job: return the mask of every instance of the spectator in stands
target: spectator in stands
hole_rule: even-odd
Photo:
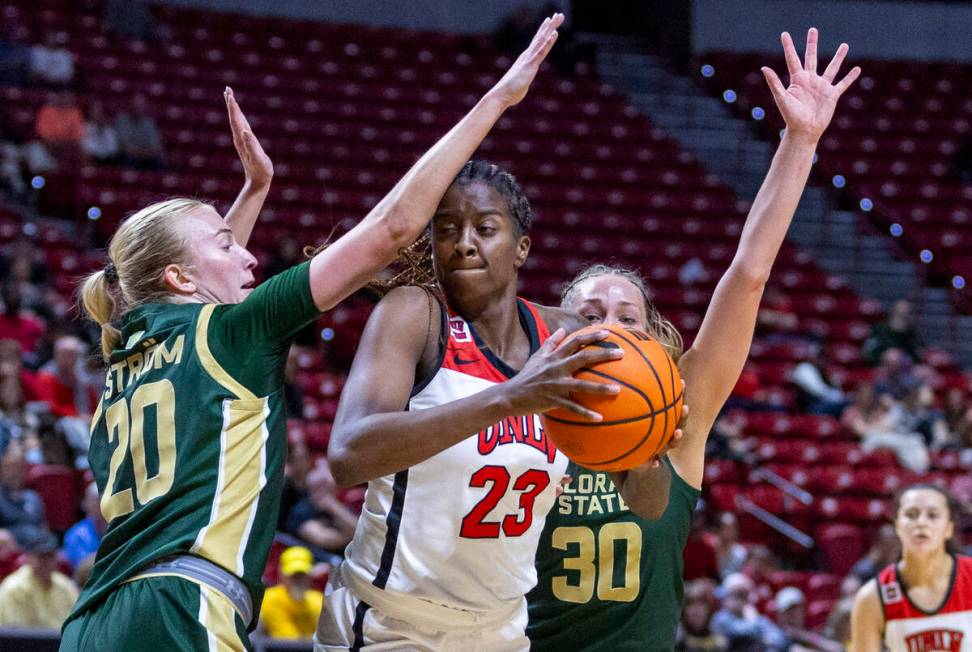
[[[156,169],[164,166],[164,155],[160,133],[155,120],[148,112],[147,102],[144,95],[136,94],[133,99],[131,112],[123,112],[118,115],[115,122],[123,153],[126,163],[144,169]]]
[[[277,529],[283,531],[287,531],[290,513],[296,505],[307,498],[307,476],[310,469],[310,457],[303,434],[300,430],[292,430],[288,434],[288,452],[285,467],[285,478],[280,501]]]
[[[713,616],[711,627],[713,632],[724,636],[728,641],[730,650],[747,650],[771,652],[785,652],[787,640],[783,631],[769,619],[758,612],[752,603],[754,588],[752,581],[740,572],[730,575],[724,579],[718,593],[722,601],[720,610]]]
[[[825,636],[843,646],[841,650],[849,648],[851,640],[851,616],[853,604],[853,595],[843,598],[837,602],[827,619],[824,629]]]
[[[285,374],[284,387],[286,410],[287,415],[292,418],[303,418],[304,410],[304,401],[303,392],[298,382],[298,377],[299,367],[298,360],[300,352],[298,346],[292,346],[289,352],[285,368]]]
[[[29,74],[31,82],[36,85],[62,87],[70,84],[73,80],[75,73],[74,57],[71,52],[58,43],[58,34],[53,31],[48,31],[44,43],[35,45],[30,49],[29,62]]]
[[[902,430],[905,414],[901,405],[888,394],[878,395],[872,383],[860,383],[852,401],[842,416],[842,422],[861,438],[862,448],[867,453],[880,449],[888,449],[894,452],[900,464],[910,470],[921,473],[927,471],[930,463],[930,457],[923,438],[919,434]]]
[[[47,530],[43,504],[39,495],[32,490],[25,488],[27,464],[22,443],[14,441],[9,444],[0,458],[0,530],[7,530],[22,547],[35,540]]]
[[[747,549],[739,541],[738,520],[734,513],[726,511],[719,514],[718,519],[718,528],[717,532],[718,540],[716,551],[720,578],[724,579],[730,575],[740,573],[748,557]]]
[[[311,573],[313,566],[313,556],[307,548],[297,546],[286,549],[280,557],[280,584],[270,588],[266,591],[260,614],[261,623],[270,637],[281,639],[310,639],[314,634],[322,607],[323,594],[311,588]]]
[[[710,579],[698,579],[687,582],[685,586],[681,621],[677,636],[676,651],[681,652],[724,652],[728,650],[728,643],[726,637],[711,630],[711,623],[716,604],[715,595],[715,583]]]
[[[74,335],[66,335],[57,338],[54,345],[53,358],[41,368],[37,376],[37,382],[44,398],[51,406],[52,412],[58,416],[81,416],[88,420],[97,406],[100,391],[103,387],[103,383],[89,375],[85,362],[85,357],[88,353],[86,345]]]
[[[25,144],[22,149],[23,160],[30,175],[42,175],[58,171],[59,167],[59,163],[50,149],[42,141],[34,139]]]
[[[814,344],[807,347],[802,359],[793,370],[791,378],[797,389],[797,407],[802,412],[839,417],[848,404],[845,394],[828,376],[826,359],[823,353],[823,348],[818,344]]]
[[[920,344],[916,328],[914,324],[912,305],[906,300],[899,300],[893,304],[887,321],[873,326],[870,335],[864,343],[862,351],[863,356],[872,366],[878,364],[887,349],[895,348],[900,349],[914,361],[920,360],[919,352]]]
[[[972,404],[968,400],[964,391],[956,386],[948,390],[944,403],[944,417],[949,436],[946,448],[972,448]]]
[[[706,514],[705,509],[697,507],[693,515],[692,525],[683,550],[683,559],[684,563],[683,576],[686,581],[701,579],[715,580],[719,578],[719,572],[716,551],[718,540],[716,536],[708,532]]]
[[[21,241],[15,244],[10,254],[5,260],[4,271],[9,276],[9,283],[15,286],[19,292],[22,307],[35,314],[41,315],[48,311],[49,307],[46,295],[45,281],[47,277],[44,265],[35,258],[36,248],[28,242]]]
[[[18,342],[22,352],[32,352],[44,332],[43,324],[23,309],[21,292],[18,286],[11,282],[6,282],[0,292],[0,297],[3,301],[2,312],[0,316],[0,340],[14,340]]]
[[[3,21],[0,25],[0,84],[15,86],[23,86],[26,80],[30,61],[30,49],[24,44],[22,39],[15,29],[14,21]]]
[[[50,147],[58,159],[61,152],[79,151],[84,134],[84,125],[82,113],[75,100],[73,94],[67,91],[62,91],[51,96],[48,102],[39,109],[36,118],[36,135],[46,146]]]
[[[780,570],[780,563],[775,555],[767,545],[759,544],[752,547],[748,554],[748,558],[741,571],[754,582],[757,599],[761,601],[768,600],[772,595],[772,584],[774,575]]]
[[[901,427],[903,430],[920,434],[928,447],[941,448],[948,443],[950,436],[943,412],[935,406],[935,396],[930,386],[926,384],[918,384],[909,391],[902,402],[903,414]]]
[[[860,584],[865,583],[876,576],[882,569],[896,562],[900,557],[901,551],[900,544],[893,525],[887,522],[879,528],[872,545],[864,557],[857,561],[850,571],[850,575],[857,578]],[[853,598],[857,590],[851,592],[847,597]]]
[[[803,592],[795,587],[785,587],[777,593],[774,601],[775,605],[776,623],[783,631],[787,639],[784,649],[788,652],[844,652],[844,646],[837,643],[807,629],[805,625],[806,607],[806,601]]]
[[[723,416],[718,418],[713,427],[706,445],[706,457],[741,461],[745,463],[755,463],[753,449],[758,445],[754,439],[745,437],[743,431],[744,420],[730,416]]]
[[[898,401],[903,400],[911,391],[922,383],[921,379],[915,374],[912,362],[902,350],[893,348],[887,350],[882,354],[880,363],[875,372],[875,390],[879,395],[886,394],[891,396]]]
[[[71,579],[57,571],[57,541],[53,534],[43,531],[22,544],[27,554],[27,563],[0,583],[0,627],[59,629],[70,612],[78,596],[78,591]]]
[[[340,501],[337,494],[337,486],[326,463],[319,464],[307,474],[308,496],[295,505],[289,515],[288,530],[310,544],[335,554],[341,554],[353,537],[358,517]]]
[[[90,106],[88,119],[84,125],[84,137],[82,143],[83,153],[99,164],[107,164],[115,162],[119,159],[121,152],[121,147],[117,130],[115,124],[109,118],[102,102],[96,101]]]
[[[16,199],[22,199],[26,192],[27,186],[22,170],[23,158],[21,148],[11,142],[1,142],[0,147],[0,186],[8,189]]]
[[[100,510],[100,499],[96,483],[90,482],[86,489],[81,505],[87,517],[67,530],[64,539],[64,553],[73,569],[77,569],[81,562],[93,556],[96,552],[107,525]]]

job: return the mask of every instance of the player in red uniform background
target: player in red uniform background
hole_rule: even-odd
[[[891,652],[972,652],[972,558],[953,553],[949,548],[954,530],[953,511],[948,494],[931,484],[917,484],[904,489],[896,502],[895,528],[902,545],[902,560],[887,567],[858,591],[853,606],[851,652],[878,652],[883,647]]]

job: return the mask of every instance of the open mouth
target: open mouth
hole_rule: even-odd
[[[252,289],[254,288],[256,284],[255,279],[253,279],[246,283],[241,286],[241,289]]]

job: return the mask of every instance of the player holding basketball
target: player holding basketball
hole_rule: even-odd
[[[93,419],[90,461],[102,497],[101,508],[108,524],[90,580],[64,628],[61,650],[241,650],[249,648],[246,631],[253,626],[262,593],[261,581],[277,519],[286,450],[286,428],[283,392],[284,369],[290,342],[299,330],[369,280],[420,234],[448,185],[503,112],[523,97],[553,39],[556,23],[546,22],[534,45],[450,132],[419,160],[391,192],[350,232],[305,262],[252,289],[255,260],[245,247],[267,188],[242,198],[226,221],[208,204],[182,198],[151,205],[125,220],[109,243],[109,265],[84,281],[83,300],[88,314],[102,326],[102,347],[110,366],[105,390]],[[267,186],[273,169],[227,90],[234,137],[249,178],[259,173]]]
[[[762,293],[808,177],[817,143],[830,121],[839,97],[861,73],[856,67],[838,83],[833,83],[848,48],[843,43],[822,75],[817,74],[817,30],[808,31],[805,59],[802,66],[788,33],[781,36],[791,83],[786,89],[770,68],[762,69],[788,129],[747,218],[734,260],[719,282],[692,347],[682,355],[682,340],[673,326],[656,312],[643,280],[634,271],[597,265],[580,273],[564,290],[562,305],[594,323],[619,324],[644,329],[663,344],[677,362],[686,387],[685,403],[692,408],[683,426],[684,436],[659,469],[647,466],[611,477],[570,464],[570,483],[547,519],[537,556],[538,584],[529,596],[529,635],[533,650],[673,650],[682,597],[682,553],[703,478],[705,444],[711,426],[737,380],[749,351]]]
[[[620,357],[620,350],[584,346],[604,338],[600,333],[587,334],[561,346],[565,334],[586,324],[579,316],[526,302],[516,296],[518,271],[529,254],[530,206],[514,177],[488,163],[473,160],[464,167],[435,209],[429,237],[429,267],[414,267],[428,276],[408,280],[435,280],[435,289],[407,286],[392,289],[375,308],[363,333],[332,428],[328,457],[335,478],[342,486],[368,482],[364,508],[344,562],[330,576],[314,650],[523,650],[529,648],[525,594],[534,584],[536,544],[568,461],[544,434],[536,414],[559,406],[596,420],[600,417],[571,400],[571,392],[614,394],[618,387],[573,379],[572,373],[583,366]]]
[[[884,649],[894,652],[972,652],[972,558],[955,554],[950,550],[954,527],[952,501],[942,489],[928,484],[915,484],[903,490],[896,501],[895,528],[902,547],[902,561],[887,567],[860,589],[855,597],[851,623],[852,633],[850,652],[872,652]]]

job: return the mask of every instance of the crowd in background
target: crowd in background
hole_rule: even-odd
[[[50,286],[42,248],[27,237],[6,244],[0,256],[0,538],[0,626],[59,627],[88,577],[105,524],[100,512],[98,494],[87,467],[88,428],[105,380],[94,331],[72,318],[71,301]],[[847,387],[835,376],[824,347],[797,332],[799,322],[785,295],[770,288],[759,317],[761,334],[802,344],[805,353],[790,375],[800,411],[837,417],[859,437],[863,450],[890,449],[903,467],[921,473],[929,468],[929,450],[955,449],[972,464],[972,404],[961,388],[942,392],[935,371],[924,362],[911,304],[902,300],[890,307],[887,320],[874,325],[861,353],[875,369],[874,380]],[[710,516],[701,507],[686,549],[686,586],[679,649],[687,651],[745,649],[839,651],[849,638],[849,604],[855,590],[899,554],[891,526],[879,529],[872,548],[841,584],[840,598],[821,633],[804,627],[808,596],[792,585],[773,592],[766,578],[783,567],[769,548],[742,544],[736,515],[726,512]],[[84,105],[72,93],[77,72],[73,55],[52,36],[40,44],[18,43],[0,36],[0,84],[44,89],[48,99],[37,111],[34,133],[19,138],[0,127],[0,189],[13,201],[24,201],[33,176],[62,172],[82,162],[150,169],[166,165],[163,142],[148,98],[135,94],[128,105],[108,107],[97,101]],[[364,490],[339,491],[323,457],[315,460],[298,434],[291,437],[286,484],[278,528],[285,549],[276,566],[277,585],[268,590],[262,611],[263,627],[271,636],[308,639],[316,623],[323,583],[352,538]],[[84,482],[76,523],[54,533],[31,470],[47,466],[72,469]],[[166,31],[140,2],[107,2],[106,29],[145,40],[165,39]],[[754,462],[753,443],[732,418],[719,420],[710,442],[709,456]],[[518,12],[497,32],[499,47],[519,51],[524,34],[532,35],[533,16]],[[759,375],[746,372],[729,406],[764,409],[758,397]],[[305,414],[294,361],[301,351],[296,346],[287,373],[286,395],[289,414],[297,419]],[[271,275],[300,260],[300,249],[292,239],[277,249],[265,272]],[[565,71],[592,56],[566,32],[559,53]],[[679,280],[686,288],[709,281],[701,261],[690,261],[679,271]],[[315,335],[299,346],[320,344]]]

